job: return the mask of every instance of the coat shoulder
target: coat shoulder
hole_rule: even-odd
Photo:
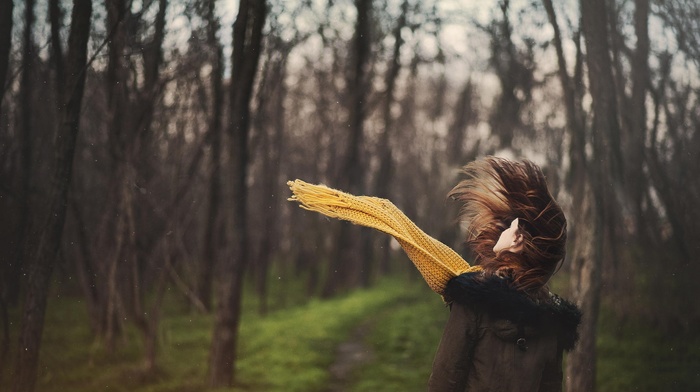
[[[548,298],[541,300],[535,300],[511,286],[509,279],[496,276],[487,276],[480,272],[463,274],[451,279],[446,286],[444,297],[449,302],[456,302],[460,304],[488,314],[497,319],[506,319],[518,324],[523,324],[536,326],[541,323],[548,322],[558,323],[559,339],[561,346],[564,350],[571,350],[578,339],[578,328],[582,315],[581,311],[575,304],[554,294],[549,294]]]

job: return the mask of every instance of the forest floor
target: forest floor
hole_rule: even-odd
[[[347,339],[338,345],[335,359],[329,368],[331,379],[326,392],[347,392],[353,383],[353,375],[364,365],[372,361],[375,355],[373,347],[367,342],[368,334],[374,329],[376,322],[373,318],[364,321],[357,327],[353,331]]]
[[[388,279],[367,290],[357,290],[330,300],[296,301],[280,296],[268,316],[257,315],[255,296],[250,295],[246,302],[240,338],[236,385],[223,391],[293,391],[344,392],[421,391],[425,388],[435,350],[449,312],[440,299],[421,282],[402,279]],[[141,341],[134,328],[128,328],[115,351],[109,355],[90,335],[84,303],[77,298],[64,295],[49,302],[36,392],[82,391],[187,392],[208,391],[205,382],[213,316],[194,314],[174,299],[164,308],[159,337],[158,370],[148,374],[143,371]],[[599,327],[598,350],[598,391],[700,391],[700,336],[697,332],[668,335],[641,321],[628,320],[621,324],[611,312],[603,310]],[[0,375],[0,390],[9,390],[9,369],[13,367],[11,355],[10,362]],[[17,342],[15,330],[12,341]]]

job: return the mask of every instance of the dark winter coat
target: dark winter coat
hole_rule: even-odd
[[[451,312],[435,357],[428,391],[467,391],[471,392],[484,391],[523,392],[562,391],[562,352],[573,348],[577,338],[577,328],[582,315],[576,306],[554,295],[544,300],[536,301],[511,287],[507,279],[494,276],[485,277],[480,273],[469,273],[456,277],[448,283],[445,294],[446,299],[451,302]]]

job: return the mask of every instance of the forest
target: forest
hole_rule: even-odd
[[[530,160],[541,166],[568,221],[567,257],[549,286],[583,311],[578,346],[565,357],[564,376],[566,391],[700,391],[700,264],[695,253],[700,235],[700,7],[696,0],[235,0],[0,0],[0,391],[394,391],[423,390],[448,312],[439,297],[430,291],[396,242],[381,233],[305,211],[289,201],[288,180],[300,179],[353,193],[389,199],[423,230],[470,259],[456,205],[446,196],[462,177],[461,166],[487,155]]]

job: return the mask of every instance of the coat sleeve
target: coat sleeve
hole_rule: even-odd
[[[474,349],[478,341],[477,330],[479,316],[474,311],[455,302],[451,309],[450,316],[444,330],[433,364],[432,371],[428,384],[428,391],[434,392],[461,391],[465,390],[468,374],[472,364]]]

